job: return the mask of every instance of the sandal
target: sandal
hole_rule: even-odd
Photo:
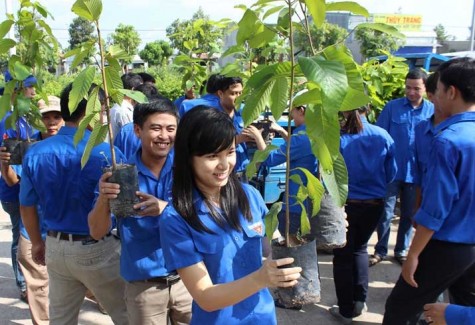
[[[407,260],[407,256],[406,256],[400,255],[402,256],[395,256],[396,261],[402,266],[405,261]]]
[[[381,262],[384,258],[381,256],[377,254],[374,254],[369,257],[369,267],[371,267]]]

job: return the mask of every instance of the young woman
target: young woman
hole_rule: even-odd
[[[330,313],[344,324],[350,324],[353,317],[359,316],[366,308],[366,300],[368,288],[368,265],[367,243],[375,229],[384,209],[384,200],[387,186],[394,178],[397,170],[394,155],[394,142],[388,133],[383,129],[367,122],[365,115],[366,107],[343,113],[340,149],[348,169],[349,189],[346,210],[348,223],[347,240],[346,247],[334,249],[333,269],[338,305],[330,308]]]
[[[160,224],[160,234],[167,268],[178,272],[194,300],[192,311],[192,324],[276,324],[274,301],[266,287],[271,286],[289,287],[296,284],[302,269],[295,267],[278,269],[278,267],[292,263],[292,258],[262,261],[262,244],[266,241],[263,218],[267,209],[260,194],[253,187],[239,182],[233,170],[236,162],[235,141],[235,131],[232,120],[226,113],[202,105],[190,111],[181,119],[175,141],[174,180],[172,192],[173,196],[173,206],[168,206],[162,214]]]

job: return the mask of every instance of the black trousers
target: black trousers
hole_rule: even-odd
[[[345,209],[348,221],[347,242],[346,246],[342,248],[334,249],[333,268],[333,272],[336,292],[340,313],[345,317],[352,318],[354,305],[354,301],[366,301],[368,286],[368,261],[367,244],[378,223],[384,208],[384,203],[381,199],[381,204],[348,203]]]
[[[414,276],[419,288],[414,288],[407,284],[401,276],[387,299],[383,325],[405,325],[416,324],[423,311],[424,304],[436,302],[437,297],[448,288],[452,303],[464,306],[475,306],[475,245],[453,243],[435,240],[431,240],[424,249],[419,257],[419,263]]]

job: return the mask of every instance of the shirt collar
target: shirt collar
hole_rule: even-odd
[[[62,126],[58,132],[58,135],[73,135],[77,132],[78,128],[76,127],[65,126],[67,125],[63,126]],[[85,131],[85,135],[88,135],[92,132],[86,129]]]
[[[475,112],[466,112],[462,113],[456,114],[448,118],[436,126],[434,132],[438,133],[442,131],[448,127],[452,125],[460,122],[471,121],[475,121]]]
[[[150,171],[143,163],[141,159],[142,150],[140,147],[135,153],[129,160],[129,163],[134,164],[136,165],[137,169],[138,172],[148,177],[150,177],[156,179],[155,175],[153,175]],[[174,149],[172,149],[167,156],[167,158],[160,172],[160,177],[171,171],[173,166]]]
[[[407,97],[404,97],[404,105],[410,107],[412,109],[420,109],[425,108],[423,107],[427,105],[427,102],[424,98],[421,103],[418,107],[414,108],[411,103]]]

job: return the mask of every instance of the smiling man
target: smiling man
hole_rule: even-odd
[[[162,212],[171,200],[173,149],[178,121],[178,113],[172,102],[167,99],[158,99],[147,104],[137,104],[134,110],[134,132],[141,141],[141,146],[128,162],[137,166],[140,192],[136,193],[141,202],[136,205],[137,215],[117,220],[122,242],[121,265],[121,275],[126,281],[126,289],[125,293],[129,324],[167,324],[167,318],[171,319],[173,324],[189,324],[191,317],[191,297],[176,272],[168,272],[165,266],[159,234],[159,219]],[[109,231],[112,225],[109,200],[115,198],[120,191],[119,185],[107,182],[112,173],[106,173],[101,179],[96,197],[96,204],[89,216],[89,224],[92,236],[100,238]]]

